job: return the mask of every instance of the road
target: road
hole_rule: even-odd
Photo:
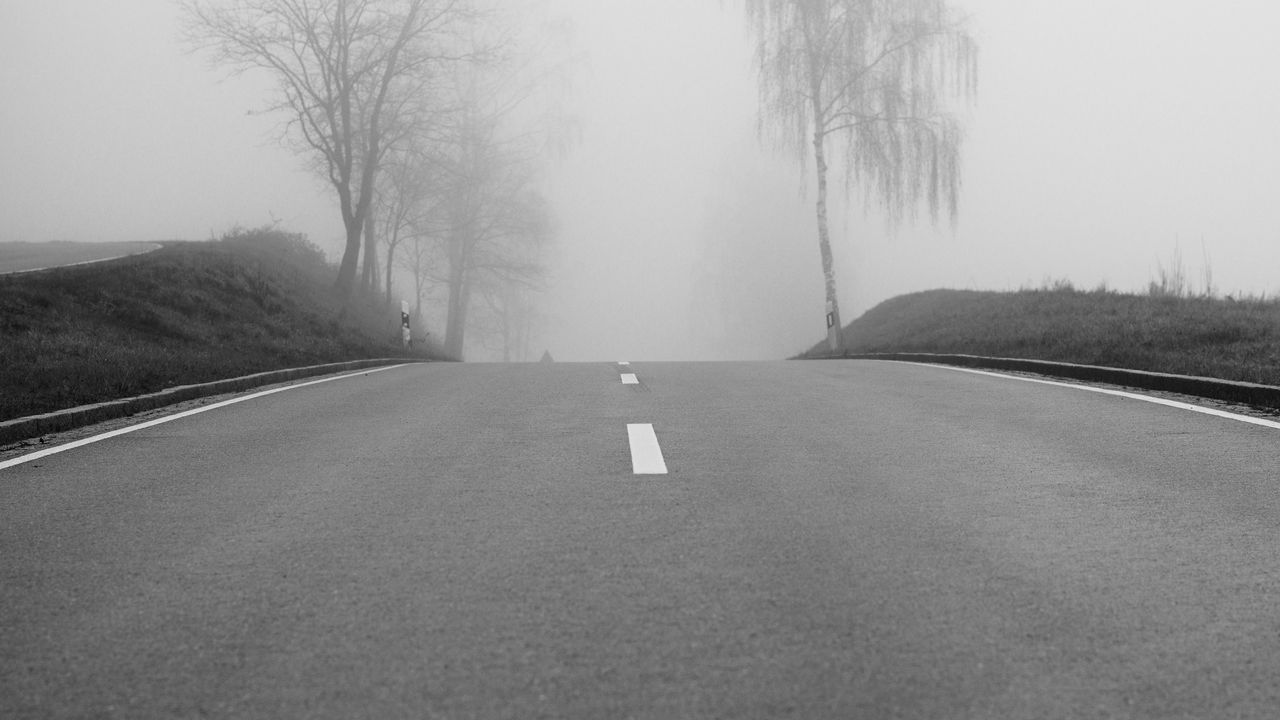
[[[152,251],[161,248],[159,244],[148,242],[110,242],[104,243],[58,242],[32,243],[20,242],[0,242],[0,275],[29,272],[63,266],[89,264]]]
[[[307,386],[194,415],[0,470],[0,718],[186,718],[1264,718],[1280,707],[1280,431],[1112,396],[937,368],[874,362],[422,365]],[[633,475],[627,425],[652,424],[668,473]]]

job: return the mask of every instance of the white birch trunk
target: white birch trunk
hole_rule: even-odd
[[[815,92],[814,115],[815,130],[813,142],[818,185],[816,209],[820,251],[825,284],[827,336],[829,351],[836,352],[843,348],[842,330],[834,269],[834,263],[830,240],[827,206],[827,168],[823,128],[820,112],[820,105]]]

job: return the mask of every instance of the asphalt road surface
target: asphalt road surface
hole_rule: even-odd
[[[0,718],[1272,718],[1280,711],[1280,430],[1116,397],[936,368],[873,362],[680,364],[422,365],[302,387],[198,414],[0,470]],[[634,475],[627,425],[651,424],[668,474]]]

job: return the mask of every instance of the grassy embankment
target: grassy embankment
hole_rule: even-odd
[[[937,290],[900,296],[881,303],[845,327],[844,335],[849,354],[896,352],[948,353],[1058,361],[1280,385],[1280,302],[1273,300],[1123,294],[1101,290],[1084,292],[1066,288],[1008,292]],[[805,352],[804,358],[826,355],[825,341]]]
[[[344,308],[331,290],[336,270],[302,237],[273,230],[235,232],[219,241],[168,244],[155,252],[101,263],[18,275],[0,276],[0,420],[157,391],[169,387],[290,367],[409,354],[399,346],[399,307],[388,310],[379,303],[354,300]]]

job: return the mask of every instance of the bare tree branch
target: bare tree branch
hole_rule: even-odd
[[[296,150],[317,159],[323,175],[336,190],[347,237],[337,285],[346,294],[353,286],[363,227],[372,202],[376,175],[389,143],[402,139],[395,122],[409,117],[429,75],[456,55],[457,33],[474,15],[469,0],[182,0],[188,43],[211,53],[214,62],[238,73],[261,69],[277,81],[278,95],[268,108],[286,114],[285,135],[294,137]]]

